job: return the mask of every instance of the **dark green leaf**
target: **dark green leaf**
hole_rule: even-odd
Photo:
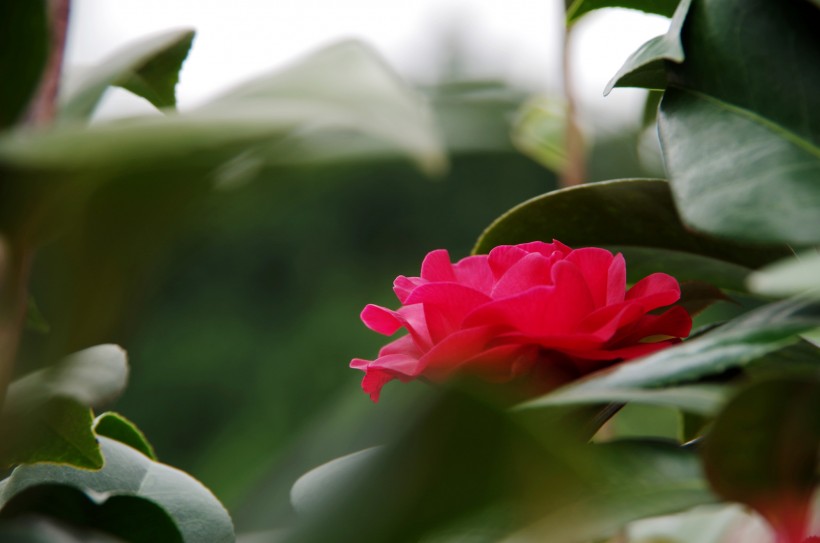
[[[96,434],[100,436],[104,436],[121,442],[141,452],[153,460],[158,460],[152,446],[142,432],[130,421],[118,413],[112,412],[106,412],[99,416],[95,419],[93,429]]]
[[[33,515],[40,515],[83,530],[91,530],[119,537],[130,543],[182,543],[183,539],[172,518],[156,503],[140,497],[125,495],[108,496],[104,494],[86,493],[75,487],[61,484],[45,483],[31,486],[17,493],[5,503],[0,513],[0,519],[27,518]]]
[[[820,52],[820,42],[815,38],[820,19],[820,10],[806,2],[771,2],[767,0],[696,0],[692,5],[682,36],[686,59],[681,65],[669,64],[670,87],[661,104],[659,123],[663,151],[676,201],[684,221],[695,229],[721,236],[758,243],[773,242],[805,245],[820,242],[820,147],[820,117],[812,112],[820,111],[820,71],[815,68]],[[717,28],[734,28],[731,32],[713,31]],[[737,24],[740,13],[744,24]]]
[[[600,462],[596,471],[599,478],[596,484],[576,496],[566,496],[561,505],[548,513],[541,520],[505,541],[548,541],[552,543],[580,543],[611,536],[631,521],[652,516],[676,512],[716,501],[706,484],[698,458],[694,451],[661,442],[622,441],[598,445],[586,460]]]
[[[91,532],[87,530],[79,530],[43,517],[31,516],[24,518],[0,521],[0,541],[7,541],[17,543],[123,543],[122,539],[96,532]]]
[[[33,296],[29,296],[28,305],[26,312],[26,328],[42,334],[47,334],[50,330],[50,326],[40,310]]]
[[[715,414],[725,402],[728,391],[728,387],[716,385],[691,385],[682,387],[672,387],[655,390],[649,390],[638,388],[603,388],[581,389],[565,388],[520,405],[517,409],[537,409],[555,406],[618,403],[630,403],[678,408],[687,412],[705,415]]]
[[[101,449],[105,458],[105,466],[99,471],[80,470],[65,466],[46,464],[35,464],[16,468],[10,477],[0,484],[0,504],[5,504],[15,496],[28,488],[46,483],[72,486],[84,492],[105,493],[109,500],[118,496],[136,497],[151,501],[160,507],[171,517],[186,543],[197,543],[205,541],[218,543],[234,541],[232,522],[228,514],[216,498],[200,483],[186,474],[169,466],[152,461],[140,452],[120,442],[104,437],[99,437]]]
[[[69,88],[65,93],[59,113],[59,118],[66,120],[81,120],[90,117],[105,91],[111,86],[120,86],[146,99],[158,108],[172,108],[176,105],[175,90],[180,69],[189,51],[194,35],[192,30],[185,29],[166,32],[129,44],[122,50],[116,52],[97,66],[74,77],[68,77]]]
[[[556,393],[570,397],[575,394],[586,394],[593,391],[626,388],[651,388],[691,382],[707,376],[719,374],[731,368],[743,366],[768,354],[798,342],[800,333],[817,327],[820,323],[820,304],[802,300],[788,300],[756,309],[696,338],[635,361],[620,364],[609,370],[604,370],[576,383],[560,389]]]
[[[90,409],[70,399],[57,397],[47,401],[33,411],[20,418],[4,417],[1,431],[0,460],[4,466],[26,463],[47,462],[70,465],[87,469],[100,469],[103,465],[103,458],[97,441],[92,429],[93,415]]]
[[[641,87],[654,90],[661,90],[666,88],[667,83],[666,66],[667,62],[681,63],[684,59],[684,50],[681,43],[680,34],[692,0],[681,0],[675,11],[668,32],[664,35],[655,37],[644,44],[628,58],[625,63],[607,85],[604,91],[604,95],[608,95],[614,87]]]
[[[672,17],[679,0],[571,0],[567,0],[567,23],[570,24],[574,22],[585,14],[597,9],[615,7],[627,8]]]
[[[128,369],[125,352],[116,345],[100,345],[72,354],[53,366],[32,373],[16,380],[10,385],[0,421],[0,458],[4,465],[47,461],[68,464],[83,468],[100,469],[103,461],[98,444],[92,431],[93,416],[89,408],[109,402],[121,393],[127,381]]]
[[[571,246],[607,246],[623,252],[627,262],[627,269],[631,282],[655,271],[664,271],[682,280],[703,280],[722,287],[744,289],[743,280],[748,271],[743,269],[758,267],[788,254],[787,248],[762,249],[729,242],[724,242],[689,231],[680,221],[666,182],[659,180],[616,180],[559,190],[537,197],[514,208],[499,218],[485,230],[474,248],[473,253],[486,253],[497,245],[522,243],[535,240],[550,241],[557,239]]]
[[[29,0],[25,1],[4,0],[0,2],[0,82],[0,129],[8,128],[18,121],[36,90],[47,59],[49,39],[49,33],[45,0]]]
[[[707,475],[714,489],[724,497],[753,507],[771,522],[792,536],[803,527],[811,498],[820,480],[817,469],[818,455],[820,448],[820,381],[817,373],[813,379],[779,379],[753,384],[739,393],[716,419],[704,443],[703,454]],[[787,539],[791,541],[801,541],[803,537]]]

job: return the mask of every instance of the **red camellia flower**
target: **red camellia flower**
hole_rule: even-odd
[[[661,272],[649,275],[627,290],[624,257],[599,248],[572,249],[557,241],[495,247],[488,255],[471,256],[452,264],[446,250],[433,251],[423,260],[420,277],[397,277],[393,289],[402,305],[397,311],[369,304],[360,315],[363,321],[371,330],[390,336],[403,327],[408,333],[383,347],[376,360],[354,359],[349,366],[366,372],[361,387],[376,402],[383,386],[392,379],[407,381],[420,377],[438,383],[457,373],[471,374],[496,383],[521,378],[554,386],[556,374],[566,381],[618,362],[643,356],[678,342],[691,331],[692,321],[686,310],[677,305],[663,312],[654,311],[679,301],[681,288],[674,278]]]

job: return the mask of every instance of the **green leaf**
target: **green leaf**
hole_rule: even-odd
[[[0,4],[0,88],[0,130],[10,127],[20,119],[36,90],[47,60],[49,39],[49,33],[45,0],[33,0],[21,2],[13,0],[3,0]]]
[[[820,448],[820,381],[817,373],[813,379],[778,379],[754,384],[741,391],[718,417],[706,438],[703,448],[703,457],[709,481],[717,492],[727,499],[749,505],[763,515],[775,526],[792,536],[803,527],[812,496],[820,480],[817,469],[817,455]],[[789,537],[788,541],[802,541],[802,538]]]
[[[103,461],[98,444],[92,431],[93,415],[88,407],[96,407],[112,400],[122,392],[127,381],[128,369],[125,352],[116,345],[100,345],[72,354],[53,366],[34,372],[14,381],[9,387],[0,419],[0,460],[4,465],[47,461],[68,464],[83,468],[100,469]]]
[[[817,327],[820,323],[820,304],[802,300],[787,300],[753,310],[703,335],[637,360],[620,364],[560,389],[555,393],[569,396],[603,390],[662,387],[696,381],[701,378],[722,373],[731,368],[743,366],[773,352],[798,342],[800,333]]]
[[[31,486],[17,493],[5,503],[0,513],[0,517],[9,519],[28,518],[33,515],[40,515],[86,531],[92,530],[98,534],[103,533],[120,538],[131,543],[182,543],[183,539],[172,518],[157,504],[149,500],[135,496],[119,495],[112,496],[91,492],[87,493],[75,487],[61,484],[45,483]]]
[[[140,452],[124,444],[106,437],[99,436],[100,446],[105,458],[105,466],[99,471],[78,470],[70,467],[50,464],[37,464],[17,467],[8,479],[0,483],[0,504],[5,504],[19,493],[29,488],[46,483],[71,486],[90,496],[94,493],[103,493],[110,500],[116,497],[135,497],[151,501],[163,509],[172,519],[186,543],[210,542],[227,543],[234,541],[233,524],[227,512],[206,487],[188,475],[171,467],[151,460]]]
[[[33,296],[29,296],[27,309],[26,312],[26,328],[33,331],[43,334],[50,332],[50,326],[38,306]]]
[[[771,2],[767,0],[696,0],[691,8],[682,37],[687,59],[680,65],[669,65],[670,87],[661,103],[659,126],[664,156],[675,198],[684,221],[693,228],[719,236],[759,243],[787,243],[800,246],[820,242],[820,147],[820,117],[812,112],[820,111],[820,71],[815,68],[820,49],[815,30],[820,24],[820,10],[806,2]],[[735,28],[732,32],[713,31],[717,28]],[[744,24],[738,24],[738,14],[742,14]]]
[[[108,437],[130,446],[144,454],[149,458],[156,461],[157,459],[154,449],[145,436],[133,423],[118,413],[112,412],[106,412],[99,416],[94,421],[93,430],[97,435]]]
[[[567,23],[572,24],[584,15],[594,10],[604,8],[616,7],[632,9],[665,16],[669,17],[673,15],[678,4],[678,0],[567,0]]]
[[[687,412],[703,415],[714,415],[725,403],[729,388],[718,385],[691,385],[679,387],[671,387],[655,390],[649,390],[638,388],[601,388],[583,389],[563,388],[520,405],[517,409],[526,410],[558,406],[618,403],[629,403],[677,408]]]
[[[752,274],[748,278],[749,289],[753,292],[765,295],[783,297],[798,295],[803,295],[817,298],[820,294],[820,253],[814,252],[807,252],[794,257],[782,260],[765,267]]]
[[[645,43],[627,59],[625,63],[607,85],[604,91],[605,96],[609,94],[614,87],[640,87],[655,90],[665,89],[667,85],[666,62],[682,63],[685,57],[680,35],[692,0],[681,0],[675,11],[668,32],[664,35],[655,37]]]
[[[600,479],[587,490],[576,495],[565,496],[560,506],[551,511],[536,523],[504,541],[510,543],[517,541],[548,541],[552,543],[578,543],[608,537],[620,530],[629,522],[643,518],[676,512],[716,501],[705,482],[697,455],[692,450],[659,442],[624,441],[597,445],[597,451],[587,459],[596,458],[600,463],[597,472]]]
[[[62,104],[58,114],[61,120],[82,120],[90,117],[105,91],[111,86],[120,86],[147,100],[158,108],[172,108],[176,106],[175,90],[180,70],[189,50],[195,34],[193,30],[184,29],[164,32],[135,42],[116,52],[93,68],[67,80],[68,88],[61,100]]]
[[[703,280],[718,286],[742,290],[747,270],[773,261],[789,253],[787,248],[762,248],[718,240],[689,231],[680,221],[666,181],[635,179],[609,181],[554,191],[525,202],[496,219],[484,232],[473,249],[473,253],[486,253],[497,245],[522,243],[535,240],[550,241],[557,239],[571,246],[606,246],[624,253],[631,282],[650,273],[660,271],[672,274],[680,280]]]

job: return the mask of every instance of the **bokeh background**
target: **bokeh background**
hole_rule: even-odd
[[[372,358],[384,340],[361,325],[357,315],[366,303],[396,306],[390,287],[396,274],[416,275],[423,256],[432,249],[447,248],[454,259],[465,257],[483,228],[511,206],[557,187],[556,175],[515,148],[509,136],[523,105],[536,96],[554,97],[561,94],[562,5],[556,0],[494,2],[422,1],[402,4],[365,1],[264,2],[76,0],[69,38],[68,67],[94,63],[137,37],[180,25],[199,30],[178,87],[180,109],[189,108],[248,77],[280,67],[319,47],[350,36],[370,42],[404,78],[417,86],[433,107],[451,157],[448,173],[430,180],[403,157],[353,160],[267,171],[256,181],[230,190],[216,190],[179,205],[176,221],[152,235],[144,258],[153,262],[125,299],[116,301],[108,334],[87,340],[119,342],[128,350],[132,367],[130,386],[115,408],[136,422],[153,443],[161,460],[190,472],[209,486],[232,511],[240,531],[272,526],[278,511],[287,510],[287,491],[295,476],[321,462],[376,442],[386,414],[412,402],[413,386],[390,385],[376,406],[359,389],[360,374],[346,367],[352,357]],[[605,100],[601,96],[606,81],[641,42],[664,31],[669,21],[629,11],[605,10],[580,22],[570,44],[571,73],[588,142],[588,180],[657,175],[660,165],[650,146],[639,155],[637,143],[646,139],[641,117],[646,96],[643,91],[619,90]],[[110,90],[97,115],[98,123],[117,116],[156,114],[148,104],[122,90]],[[49,274],[35,274],[33,288],[46,321],[49,317]],[[40,255],[42,266],[60,270],[63,255],[58,241]],[[27,335],[29,349],[36,349],[37,331]],[[315,440],[313,435],[335,433],[335,439]],[[351,420],[366,422],[347,432]]]

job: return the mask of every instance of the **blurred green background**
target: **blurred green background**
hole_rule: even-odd
[[[151,234],[150,246],[163,247],[158,264],[127,283],[128,295],[111,301],[113,318],[102,337],[82,336],[75,348],[102,341],[118,342],[128,350],[133,371],[129,387],[115,408],[137,423],[153,443],[161,460],[187,471],[211,488],[233,513],[239,530],[269,526],[275,510],[287,510],[287,492],[295,476],[316,464],[378,441],[378,416],[411,400],[413,386],[390,385],[377,406],[359,389],[360,373],[347,368],[351,357],[372,358],[386,339],[366,329],[357,316],[367,302],[396,307],[391,288],[395,275],[417,275],[424,254],[445,247],[455,260],[467,255],[480,232],[501,213],[526,199],[556,188],[556,176],[512,147],[510,129],[528,94],[499,82],[451,82],[424,89],[434,106],[450,152],[450,170],[439,179],[427,179],[406,159],[352,160],[262,172],[258,179],[240,186],[206,192],[188,201],[179,201],[176,219]],[[597,136],[589,156],[589,180],[653,175],[638,161],[638,119],[635,126]],[[49,293],[56,279],[45,271],[34,275],[33,291],[46,320],[58,303]],[[57,241],[45,249],[38,260],[47,271],[94,264],[60,262],[75,257]],[[343,421],[375,416],[368,432],[344,435]],[[312,446],[311,433],[338,431],[341,437],[321,447]],[[35,352],[42,337],[29,331],[25,349]],[[129,259],[121,260],[118,273],[129,274]],[[118,248],[112,246],[109,258],[116,262]],[[145,253],[145,261],[156,259],[156,253]]]

